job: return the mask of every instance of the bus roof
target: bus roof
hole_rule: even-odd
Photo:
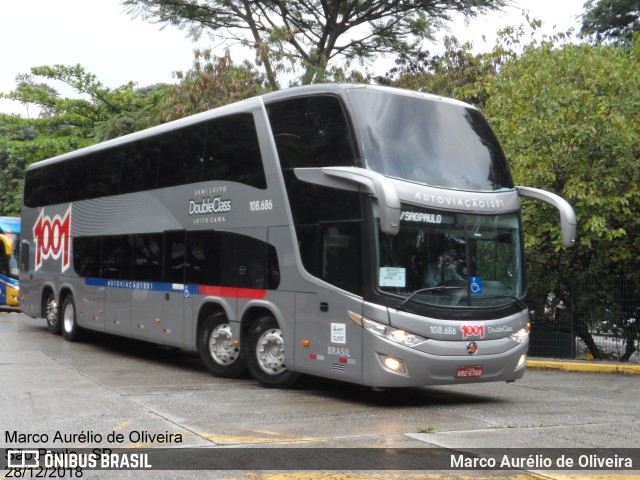
[[[20,218],[14,217],[8,217],[4,216],[0,218],[0,233],[20,233]]]

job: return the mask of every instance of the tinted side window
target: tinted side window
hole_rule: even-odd
[[[274,289],[278,286],[280,277],[277,254],[275,248],[267,243],[244,235],[228,232],[202,231],[204,232],[188,232],[187,236],[186,259],[186,282],[206,285]]]
[[[101,278],[100,268],[101,248],[101,239],[98,237],[75,237],[73,240],[73,264],[76,274],[82,277],[88,277]]]
[[[131,275],[132,253],[130,237],[127,235],[104,237],[102,244],[101,267],[101,278],[112,279],[131,279]]]
[[[202,166],[202,181],[215,180],[226,180],[243,183],[261,189],[266,189],[266,182],[253,115],[247,113],[213,119],[206,123],[206,146]]]
[[[298,244],[304,267],[311,274],[354,293],[361,293],[360,247],[362,216],[361,202],[363,197],[359,193],[319,186],[297,180],[293,169],[300,167],[357,166],[358,162],[347,120],[338,98],[331,96],[315,96],[282,101],[268,105],[268,113],[283,173],[284,180],[296,230]]]
[[[215,119],[121,145],[73,159],[29,171],[25,177],[24,202],[27,207],[35,207],[174,186],[212,180],[218,180],[238,182],[262,189],[266,189],[266,181],[253,114],[243,113]]]
[[[243,235],[227,232],[205,231],[192,232],[177,231],[173,232],[99,237],[77,237],[73,239],[73,263],[76,274],[83,277],[177,283],[188,283],[217,286],[274,289],[279,285],[280,277],[278,260],[275,248],[266,242]]]
[[[160,188],[190,183],[195,183],[201,181],[201,174],[202,164],[205,147],[205,124],[197,124],[192,126],[169,132],[154,139],[153,144],[158,153],[158,173],[155,187]]]
[[[121,191],[122,173],[123,151],[120,149],[95,153],[89,157],[89,169],[87,183],[87,198],[92,197],[96,198],[99,197],[119,194]]]
[[[243,235],[227,232],[218,232],[222,249],[225,253],[222,258],[221,267],[226,274],[222,280],[224,284],[240,287],[249,288],[272,289],[277,288],[280,276],[276,251],[274,247],[263,241]]]
[[[122,176],[121,193],[132,193],[148,189],[152,189],[156,187],[156,183],[159,157],[162,153],[155,137],[120,146],[113,152],[122,157]]]
[[[133,253],[132,276],[132,280],[149,281],[160,281],[162,277],[162,263],[163,257],[162,253],[163,239],[162,234],[146,234],[142,235],[133,235]]]
[[[268,105],[267,110],[270,122],[282,168],[287,169],[299,167],[352,166],[356,165],[355,153],[349,127],[340,102],[336,96],[313,96],[275,102]]]
[[[189,283],[211,285],[221,285],[221,273],[220,264],[222,253],[219,243],[219,237],[212,231],[187,232],[185,267],[185,281]]]
[[[184,283],[185,253],[186,255],[185,234],[184,230],[174,232],[166,232],[164,246],[164,260],[163,281],[171,283]]]

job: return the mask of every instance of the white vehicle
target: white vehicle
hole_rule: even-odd
[[[569,204],[551,193],[514,186],[503,151],[482,114],[475,107],[449,99],[404,90],[358,85],[318,85],[275,92],[153,128],[31,165],[26,173],[22,218],[21,305],[25,314],[46,318],[50,331],[75,341],[83,328],[199,351],[206,366],[216,375],[235,378],[247,368],[256,380],[267,387],[287,387],[303,373],[377,387],[395,387],[516,380],[525,373],[528,332],[519,194],[551,202],[559,208],[565,244],[572,244],[576,219]]]

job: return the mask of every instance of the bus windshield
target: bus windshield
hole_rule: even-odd
[[[13,254],[7,257],[8,263],[8,268],[6,272],[9,277],[17,280],[19,277],[19,272],[18,263],[20,243],[18,234],[10,233],[3,234],[11,241],[13,250]]]
[[[433,186],[463,190],[492,191],[514,188],[506,158],[497,139],[481,113],[474,108],[450,101],[429,99],[413,94],[395,94],[374,90],[350,89],[349,93],[361,138],[367,168],[387,176]]]
[[[403,204],[399,234],[395,236],[385,234],[378,230],[378,289],[384,293],[398,295],[403,300],[410,296],[409,303],[413,302],[441,306],[476,307],[505,305],[514,302],[519,303],[524,292],[522,243],[520,233],[520,222],[518,214],[494,215],[477,215],[430,210]]]

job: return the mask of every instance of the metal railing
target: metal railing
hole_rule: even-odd
[[[609,279],[609,281],[586,285],[574,285],[571,292],[553,293],[529,298],[528,303],[531,319],[531,338],[529,355],[535,357],[544,357],[640,363],[640,287],[633,281],[626,281],[622,279]]]

